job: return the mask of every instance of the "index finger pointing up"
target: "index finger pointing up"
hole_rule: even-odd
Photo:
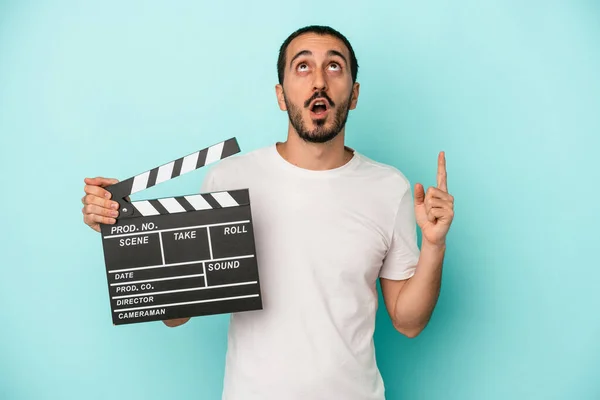
[[[437,184],[437,186],[441,191],[447,192],[447,180],[446,165],[445,154],[443,151],[439,153],[438,158]]]

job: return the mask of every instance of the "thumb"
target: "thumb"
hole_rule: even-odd
[[[109,178],[97,177],[95,178],[85,178],[84,181],[86,184],[96,186],[104,187],[118,183],[118,179]]]
[[[414,196],[415,204],[416,206],[424,204],[425,194],[423,185],[419,183],[418,183],[416,184],[415,185]]]

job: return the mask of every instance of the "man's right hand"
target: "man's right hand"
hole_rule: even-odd
[[[82,199],[84,206],[82,210],[85,223],[97,232],[100,232],[100,224],[115,224],[119,206],[117,202],[110,200],[111,193],[103,188],[113,184],[119,183],[117,179],[97,177],[95,178],[85,178],[84,181],[86,184],[84,190],[86,194]],[[169,327],[176,327],[185,324],[191,318],[176,318],[178,319],[164,320],[163,323]]]
[[[117,179],[97,177],[95,178],[85,178],[84,181],[86,184],[84,190],[86,194],[82,199],[84,206],[82,210],[83,214],[84,222],[94,230],[100,233],[100,224],[115,224],[119,206],[117,202],[110,200],[111,193],[103,188],[113,184],[119,183]]]

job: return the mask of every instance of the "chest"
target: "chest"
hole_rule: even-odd
[[[296,183],[281,182],[277,185],[257,185],[251,189],[252,210],[257,249],[267,264],[267,268],[283,271],[290,277],[300,280],[311,280],[343,284],[350,283],[375,282],[388,247],[389,221],[383,209],[385,203],[378,199],[376,194],[360,190],[353,186],[324,181],[304,185]]]

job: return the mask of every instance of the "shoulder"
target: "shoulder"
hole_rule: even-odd
[[[409,180],[406,176],[400,169],[394,166],[380,162],[368,157],[363,154],[356,152],[356,153],[360,160],[359,167],[359,171],[363,174],[381,190],[387,190],[392,189],[401,192],[400,194],[403,194],[412,187]]]
[[[259,168],[267,156],[270,149],[269,146],[266,146],[243,153],[236,154],[220,160],[208,165],[207,175],[207,180],[213,181],[220,186],[223,185],[228,187],[238,185],[250,176],[256,175],[257,168]]]
[[[244,153],[236,154],[218,161],[209,167],[212,172],[219,174],[252,167],[256,165],[261,160],[262,160],[269,150],[269,146],[263,147]]]

